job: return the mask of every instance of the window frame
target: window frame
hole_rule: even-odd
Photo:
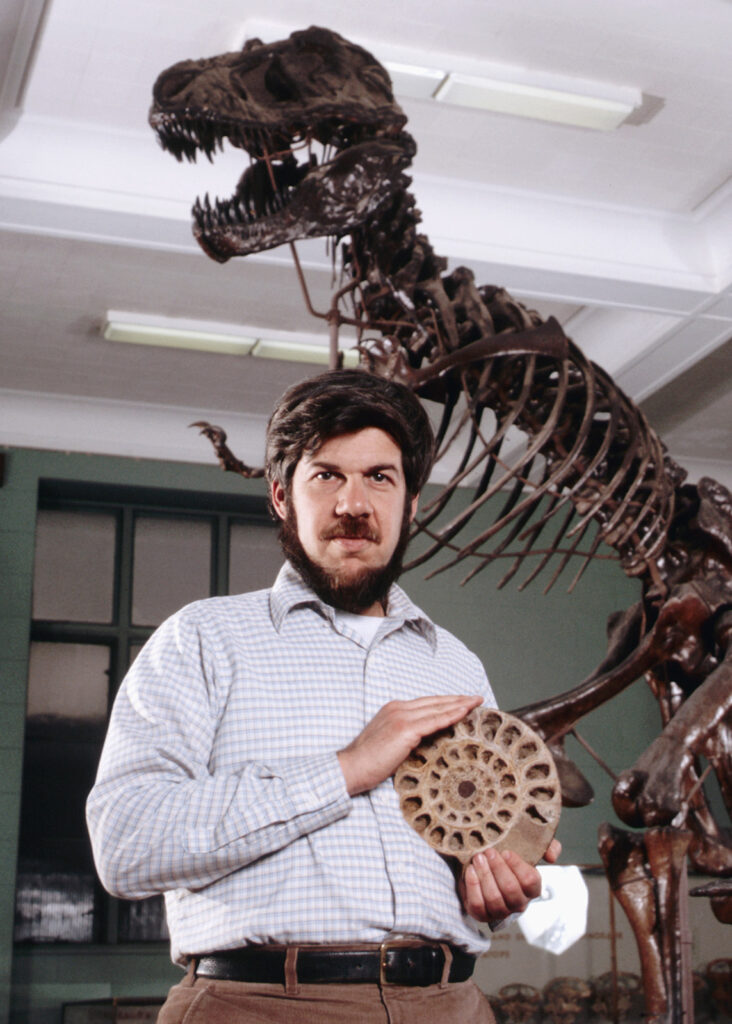
[[[110,623],[39,619],[30,619],[30,642],[95,644],[109,648],[108,688],[105,732],[115,695],[130,665],[132,646],[143,645],[157,627],[132,623],[132,601],[135,520],[139,515],[205,520],[210,524],[209,594],[204,596],[220,596],[229,593],[230,530],[233,524],[277,527],[268,511],[266,497],[127,485],[103,484],[51,479],[40,479],[36,509],[46,511],[111,512],[115,517],[112,617]],[[96,886],[101,894],[101,922],[98,928],[101,937],[86,941],[59,938],[55,940],[14,940],[14,948],[40,948],[50,945],[71,948],[148,946],[163,939],[120,938],[120,906],[126,902],[106,894],[96,878]],[[24,764],[21,801],[24,797],[25,768]],[[26,713],[26,736],[29,730]]]

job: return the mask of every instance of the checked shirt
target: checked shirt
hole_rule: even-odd
[[[396,585],[390,591],[388,613],[368,644],[313,593],[287,563],[272,589],[194,602],[163,623],[142,650],[118,692],[87,816],[97,868],[104,886],[114,894],[131,900],[164,892],[173,959],[182,963],[187,955],[257,943],[381,942],[385,937],[404,933],[484,952],[491,942],[461,910],[451,866],[404,822],[391,778],[356,798],[348,796],[337,756],[386,702],[444,693],[483,693],[487,705],[496,704],[481,664],[454,636],[432,623]]]

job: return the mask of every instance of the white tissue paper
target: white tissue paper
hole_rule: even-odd
[[[526,940],[530,945],[544,949],[558,955],[565,951],[585,934],[587,922],[588,890],[579,868],[575,866],[541,865],[537,867],[542,879],[542,892],[518,918],[518,924]]]

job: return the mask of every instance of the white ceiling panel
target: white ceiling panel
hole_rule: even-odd
[[[601,5],[579,0],[410,0],[352,5],[319,0],[304,10],[299,0],[271,0],[263,21],[260,8],[237,0],[6,0],[0,13],[0,342],[2,397],[23,420],[0,419],[0,442],[70,447],[92,443],[80,419],[63,413],[64,437],[47,427],[50,407],[86,409],[99,425],[94,450],[119,450],[121,431],[128,431],[124,454],[147,451],[131,409],[165,419],[154,457],[196,458],[189,440],[172,441],[179,420],[198,408],[232,418],[256,449],[271,401],[303,369],[295,365],[108,345],[98,332],[107,308],[239,323],[276,331],[326,332],[305,310],[286,249],[217,265],[202,256],[190,234],[190,207],[197,193],[230,194],[243,168],[241,154],[230,150],[210,165],[182,166],[160,150],[147,123],[152,83],[162,69],[175,61],[235,49],[252,33],[270,41],[315,22],[340,32],[380,57],[477,74],[501,64],[539,75],[558,75],[636,89],[644,95],[641,109],[615,131],[595,131],[412,99],[402,100],[417,147],[413,187],[432,245],[451,262],[472,267],[479,283],[504,284],[529,305],[558,315],[576,342],[660,417],[652,394],[676,386],[670,436],[678,451],[719,462],[729,428],[718,376],[729,377],[730,361],[713,359],[732,335],[732,8],[728,0],[621,0]],[[326,309],[332,287],[330,256],[318,240],[298,247],[317,306]],[[684,395],[703,390],[706,373],[712,402],[692,405],[684,419]]]

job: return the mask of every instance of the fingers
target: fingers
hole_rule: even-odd
[[[418,698],[406,701],[393,701],[384,707],[398,710],[407,715],[415,717],[426,717],[433,715],[449,714],[460,707],[466,706],[472,709],[482,703],[483,697],[479,695],[455,694],[439,695]]]
[[[514,913],[519,913],[527,908],[529,902],[541,894],[541,878],[535,868],[511,851],[498,852],[492,848],[475,856],[464,872],[461,882],[461,894],[466,912],[481,922],[495,923]]]
[[[484,923],[498,921],[509,915],[493,877],[484,870],[481,859],[485,856],[480,854],[466,867],[460,882],[460,892],[465,911],[473,918]]]
[[[458,722],[471,710],[482,703],[483,697],[476,695],[471,696],[465,695],[451,696],[421,698],[406,702],[394,702],[405,728],[411,729],[414,740],[413,746],[424,737]]]
[[[411,709],[415,711],[426,710],[453,703],[460,702],[475,702],[475,706],[483,701],[483,697],[473,694],[441,694],[421,697],[403,701],[392,701],[388,706],[398,706],[407,709]]]
[[[562,850],[562,846],[560,841],[556,839],[553,839],[546,851],[543,858],[548,864],[555,864],[558,860]]]
[[[353,796],[369,790],[393,774],[395,770],[424,737],[458,722],[471,710],[481,704],[483,699],[480,695],[442,695],[414,699],[409,701],[393,701],[383,706],[354,740],[338,754],[349,794]]]
[[[512,897],[510,903],[511,912],[523,911],[531,900],[535,899],[541,894],[542,886],[541,876],[534,866],[528,863],[512,851],[504,851],[501,855],[505,866],[501,868],[508,880],[510,875],[510,883]],[[515,887],[518,887],[519,893],[514,897]]]

